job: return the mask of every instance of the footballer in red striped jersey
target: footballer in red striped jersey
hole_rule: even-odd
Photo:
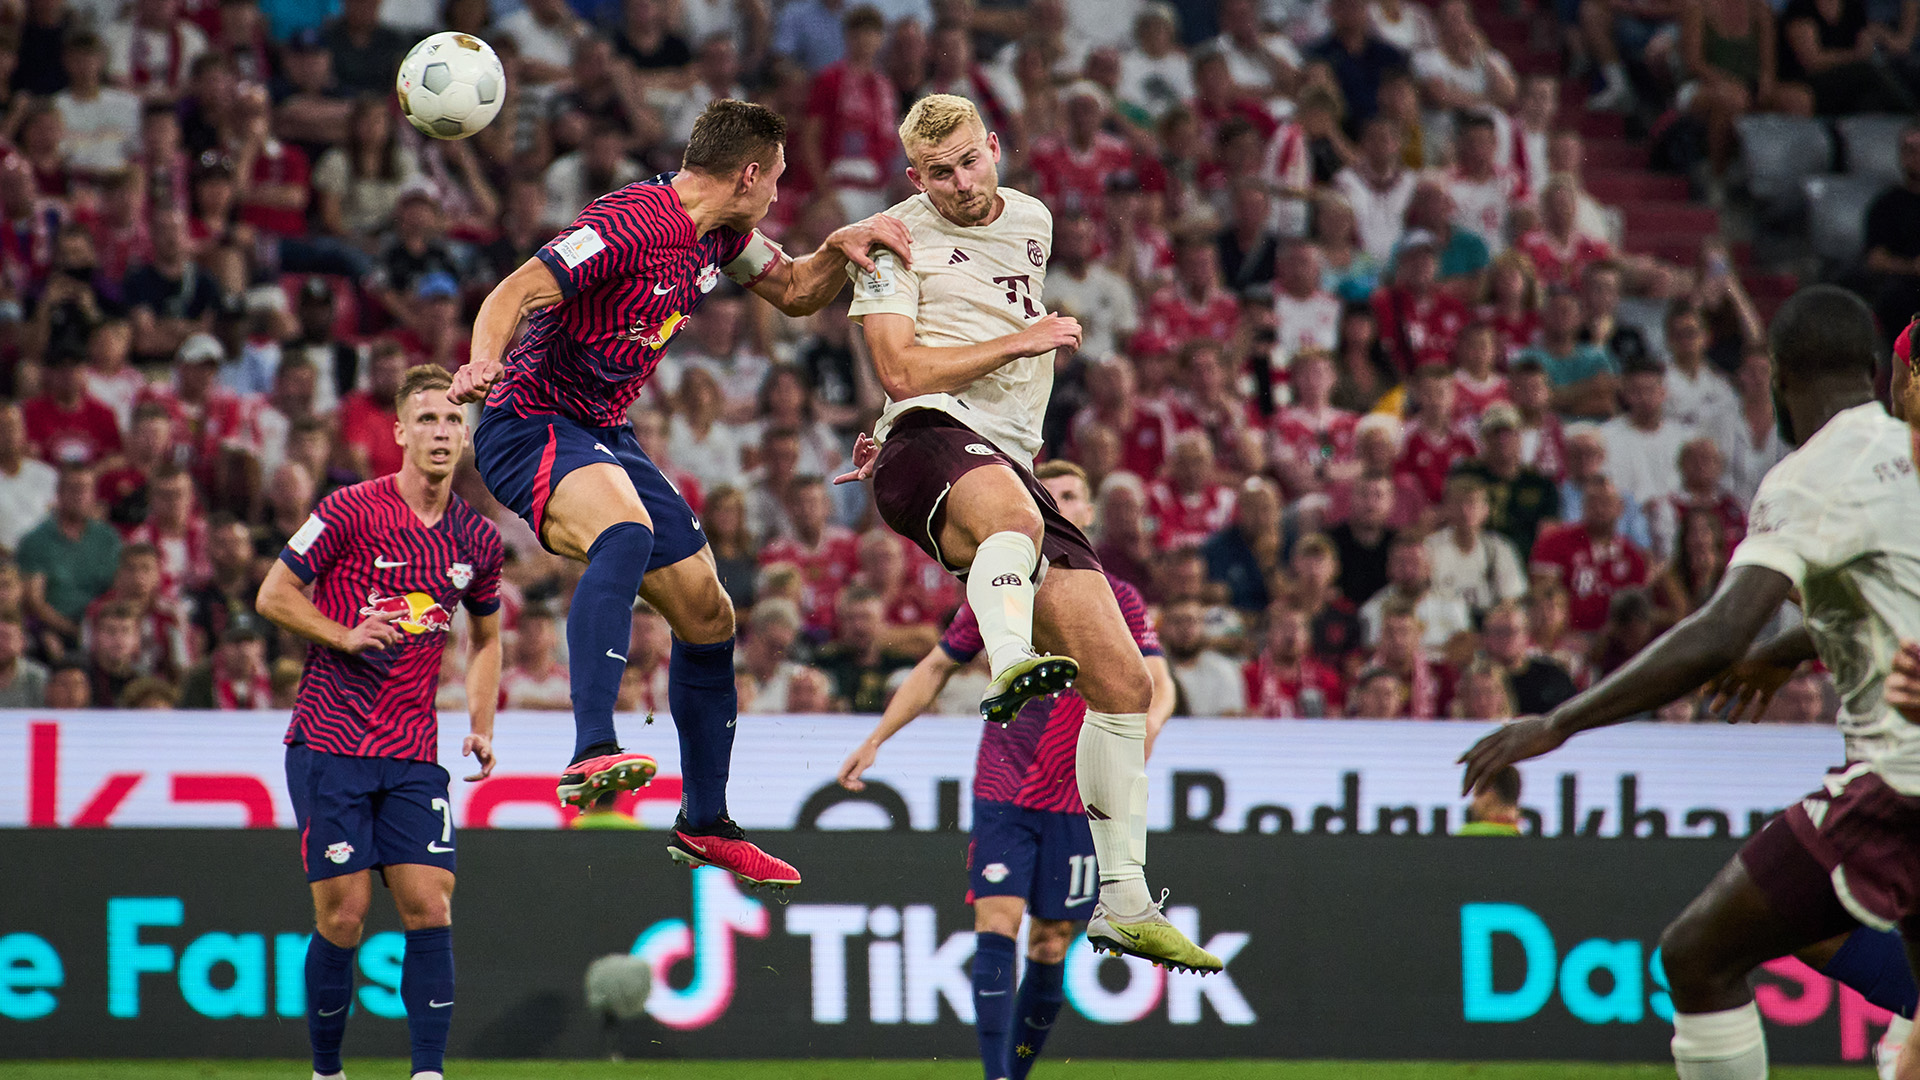
[[[975,1009],[983,1063],[989,1077],[1006,1076],[1014,1058],[1026,1065],[1038,1053],[1059,1010],[1059,989],[1065,952],[1090,911],[1099,887],[1095,850],[1076,771],[1077,751],[1088,702],[1075,690],[1028,700],[1014,724],[984,726],[975,767],[968,901],[976,910],[976,956],[1011,959],[1022,918],[1031,909],[1026,982],[1017,990],[1021,1014],[1006,1028],[995,1027],[993,1007]],[[929,708],[952,675],[984,651],[983,635],[971,607],[962,605],[941,640],[893,695],[877,728],[842,764],[837,779],[848,790],[863,790],[862,774],[873,765],[880,745]],[[1147,716],[1147,750],[1173,710],[1177,690],[1144,601],[1130,584],[1106,575],[1151,675],[1154,689]],[[1047,462],[1034,471],[1066,518],[1082,528],[1092,523],[1093,507],[1084,471],[1068,462]],[[1003,992],[986,988],[976,963],[975,993],[997,998]]]
[[[585,805],[606,792],[642,787],[656,771],[652,758],[619,748],[613,714],[625,665],[635,594],[644,597],[673,628],[667,702],[679,735],[684,802],[669,853],[684,864],[722,866],[747,882],[783,888],[799,883],[797,870],[755,848],[727,815],[725,797],[737,708],[733,674],[734,615],[695,513],[638,442],[625,415],[666,351],[723,274],[791,316],[813,314],[843,287],[848,263],[873,270],[869,248],[887,247],[906,264],[911,243],[901,222],[883,214],[835,231],[814,253],[793,259],[755,229],[773,203],[784,165],[785,122],[765,107],[728,99],[712,103],[695,123],[680,169],[603,195],[487,296],[474,327],[471,360],[454,376],[454,402],[487,401],[475,435],[476,464],[492,495],[527,520],[547,549],[587,564],[570,605],[567,628],[577,747],[557,789],[562,802]],[[528,331],[513,344],[522,318]]]
[[[397,396],[396,441],[406,453],[399,472],[329,494],[290,540],[259,589],[258,613],[312,642],[288,733],[286,771],[319,930],[308,945],[306,997],[316,1076],[336,1076],[353,982],[353,960],[372,895],[370,869],[380,869],[407,929],[401,989],[413,1046],[413,1075],[440,1074],[454,1002],[450,907],[456,856],[447,771],[437,763],[436,686],[454,610],[464,606],[469,614],[469,730],[461,749],[481,766],[469,781],[485,779],[495,765],[491,742],[501,660],[498,607],[504,548],[495,527],[452,491],[451,481],[467,440],[464,411],[446,397],[452,381],[442,367],[421,365],[406,372]]]

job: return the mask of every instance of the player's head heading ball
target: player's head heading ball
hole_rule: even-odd
[[[786,121],[777,113],[761,105],[732,99],[713,101],[695,121],[682,161],[682,169],[733,184],[733,197],[741,224],[750,227],[760,221],[777,197],[777,182],[785,167],[784,146],[787,135]]]
[[[451,375],[438,365],[417,365],[406,370],[395,396],[396,413],[395,439],[405,452],[405,468],[411,468],[434,480],[450,476],[459,462],[467,437],[464,408],[452,403],[447,395],[452,386]]]
[[[987,131],[973,102],[955,95],[933,94],[915,103],[898,129],[909,164],[908,175],[918,189],[926,193],[938,211],[949,220],[964,226],[980,225],[992,218],[996,210],[1000,146],[996,135]]]
[[[1776,425],[1784,442],[1797,447],[1800,443],[1787,402],[1790,397],[1827,387],[1840,387],[1855,382],[1870,386],[1877,366],[1880,343],[1871,309],[1854,292],[1831,285],[1815,285],[1797,292],[1777,312],[1768,331]]]

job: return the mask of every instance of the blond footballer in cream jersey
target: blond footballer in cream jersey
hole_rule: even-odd
[[[850,316],[858,321],[873,313],[899,314],[914,320],[914,344],[931,347],[969,346],[1021,332],[1046,314],[1043,304],[1045,270],[1052,248],[1052,216],[1041,201],[1007,187],[996,189],[1005,206],[997,217],[983,225],[958,225],[944,216],[922,192],[886,211],[906,224],[915,246],[914,266],[904,269],[890,253],[876,254],[877,272],[852,271],[854,291]],[[1013,359],[953,392],[927,393],[889,401],[876,426],[875,439],[882,442],[895,420],[910,409],[925,408],[951,413],[1030,469],[1041,446],[1041,425],[1053,383],[1053,356],[1049,353]]]

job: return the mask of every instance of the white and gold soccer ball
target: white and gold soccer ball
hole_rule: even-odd
[[[396,82],[397,97],[403,114],[416,129],[430,137],[448,140],[464,139],[484,129],[498,114],[504,98],[506,77],[500,60],[488,44],[473,35],[442,31],[424,39],[413,47],[401,63]]]

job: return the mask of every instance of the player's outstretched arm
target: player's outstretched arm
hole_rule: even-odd
[[[877,245],[895,252],[903,268],[910,265],[911,238],[904,224],[890,215],[879,214],[833,231],[815,252],[793,260],[781,259],[750,289],[789,317],[802,317],[816,313],[834,298],[846,282],[846,266],[850,262],[869,273],[876,268],[869,251]]]
[[[534,312],[558,302],[563,298],[562,288],[549,268],[539,258],[530,258],[492,290],[484,301],[476,318],[472,334],[469,360],[456,374],[448,396],[456,405],[482,400],[503,371],[502,358],[521,320]]]
[[[873,312],[862,319],[863,336],[873,358],[876,374],[889,397],[896,401],[926,394],[955,392],[1013,360],[1052,353],[1059,348],[1078,348],[1083,333],[1076,319],[1048,313],[1018,332],[975,345],[947,347],[915,345],[915,320],[897,313]]]
[[[1739,565],[1728,572],[1719,589],[1704,607],[1687,617],[1598,684],[1543,717],[1530,717],[1510,723],[1483,738],[1458,760],[1464,765],[1463,795],[1508,765],[1550,752],[1580,731],[1613,724],[1660,706],[1693,691],[1743,657],[1754,639],[1787,599],[1792,580],[1777,571],[1755,565]]]
[[[464,777],[469,783],[487,779],[493,770],[495,761],[491,740],[493,735],[502,661],[502,646],[499,615],[498,611],[487,615],[469,614],[470,643],[466,685],[471,732],[463,739],[462,756],[474,756],[480,768],[480,772]]]
[[[277,625],[319,645],[353,655],[395,644],[401,639],[401,631],[391,624],[403,613],[389,612],[370,614],[354,627],[347,627],[327,617],[315,607],[299,579],[285,563],[276,560],[271,567],[256,598],[256,611]]]
[[[863,742],[851,752],[840,768],[837,778],[842,787],[852,791],[863,791],[862,774],[873,765],[880,746],[909,723],[930,708],[955,671],[960,667],[940,646],[936,646],[916,666],[890,699],[877,726]]]

